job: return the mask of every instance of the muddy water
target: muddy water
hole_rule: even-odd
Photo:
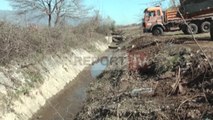
[[[74,80],[62,91],[57,95],[47,102],[47,104],[35,115],[34,116],[32,120],[72,120],[76,114],[80,111],[83,105],[83,103],[86,98],[86,92],[89,86],[91,81],[95,79],[95,78],[91,76],[90,67],[89,67],[84,70],[77,76],[75,80]]]
[[[105,69],[107,65],[105,62],[106,61],[97,61],[96,63],[89,67],[88,67],[81,72],[76,78],[77,79],[73,80],[70,84],[66,86],[64,90],[59,93],[54,97],[48,101],[47,100],[47,104],[36,114],[35,114],[31,120],[73,120],[76,115],[82,108],[87,95],[87,91],[91,82],[95,80],[95,76],[97,76],[102,73]],[[105,56],[110,57],[108,56],[112,53],[110,51],[106,51],[103,56]],[[101,64],[104,62],[106,64]]]
[[[91,67],[91,75],[94,77],[98,77],[107,67],[110,63],[110,59],[112,55],[112,51],[107,51],[109,52],[105,52],[104,56],[100,57],[98,61],[94,63],[93,64]]]

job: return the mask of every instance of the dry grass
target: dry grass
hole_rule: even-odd
[[[46,55],[50,55],[56,53],[62,53],[66,52],[70,50],[70,48],[84,48],[86,49],[93,48],[92,44],[90,44],[92,40],[93,41],[104,40],[104,35],[99,33],[95,32],[94,28],[90,28],[90,26],[82,25],[80,25],[76,27],[65,27],[51,28],[51,29],[44,27],[30,26],[32,27],[21,27],[17,25],[13,25],[8,23],[2,22],[0,22],[0,64],[4,64],[4,65],[8,63],[12,60],[19,61],[17,60],[30,59],[34,59],[36,58],[37,60],[45,56]],[[84,44],[87,43],[89,44]]]

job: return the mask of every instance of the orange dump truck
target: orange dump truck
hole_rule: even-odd
[[[208,32],[210,31],[210,24],[213,20],[213,0],[180,0],[180,6],[175,8],[170,8],[165,11],[164,12],[160,6],[154,7],[150,7],[146,9],[145,8],[144,15],[143,24],[144,32],[150,32],[154,35],[162,35],[164,31],[165,32],[172,31],[181,30],[186,34],[194,33],[195,34],[199,33]],[[186,24],[185,26],[185,21],[188,23],[188,27]],[[186,20],[184,21],[182,18],[182,16]]]

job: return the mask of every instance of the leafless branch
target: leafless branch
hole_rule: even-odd
[[[51,27],[51,23],[54,23],[55,25],[55,26],[62,22],[61,20],[66,19],[81,18],[79,17],[84,16],[84,12],[85,14],[87,10],[81,3],[81,0],[8,0],[15,9],[18,10],[18,14],[20,14],[35,13],[35,15],[33,16],[39,16],[39,18],[46,17],[48,18],[48,23],[49,27]],[[36,17],[32,17],[34,18]],[[38,14],[40,15],[37,15]]]

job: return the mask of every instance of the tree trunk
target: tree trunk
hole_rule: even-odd
[[[60,24],[61,20],[61,15],[60,17],[61,11],[61,7],[62,7],[60,2],[60,4],[58,3],[57,5],[56,3],[56,7],[55,9],[56,13],[55,26],[58,26]],[[56,2],[57,3],[57,0],[56,1]]]
[[[53,26],[51,24],[52,19],[52,15],[50,13],[48,16],[48,27],[49,27]]]
[[[51,27],[52,18],[52,14],[51,9],[52,11],[51,4],[52,3],[48,3],[48,10],[49,8],[48,13],[48,26]]]
[[[58,12],[56,18],[55,22],[55,26],[58,26],[60,22],[60,14]]]

